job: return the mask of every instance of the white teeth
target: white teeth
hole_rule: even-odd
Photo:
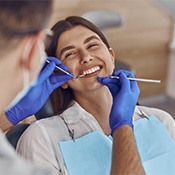
[[[94,67],[90,69],[83,71],[82,75],[85,75],[93,73],[101,69],[99,68],[101,67],[97,66],[95,67]]]

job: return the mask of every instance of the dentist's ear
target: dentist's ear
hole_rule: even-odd
[[[32,62],[36,60],[33,59],[37,59],[35,57],[37,56],[35,55],[37,50],[38,50],[38,43],[41,39],[41,37],[42,37],[40,32],[37,33],[37,34],[30,36],[26,36],[25,39],[24,49],[23,49],[21,57],[22,58],[21,61],[24,67],[25,68],[29,70],[33,69],[32,68]]]
[[[41,48],[44,52],[44,49],[43,43],[44,35],[40,32],[39,32],[34,35],[28,36],[27,35],[25,39],[24,37],[25,43],[24,41],[24,46],[21,57],[21,65],[22,71],[27,75],[28,73],[28,84],[36,77],[39,72],[41,68]],[[26,82],[25,84],[27,84]]]

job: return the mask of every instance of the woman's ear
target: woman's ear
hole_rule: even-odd
[[[113,49],[111,48],[109,48],[109,54],[110,52],[112,62],[115,64],[115,53]]]
[[[115,54],[113,49],[111,48],[109,48],[109,53],[110,53],[113,66],[113,72],[115,69]]]
[[[61,86],[63,89],[67,89],[68,88],[68,84],[66,83]]]

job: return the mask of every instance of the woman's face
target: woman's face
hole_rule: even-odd
[[[109,50],[97,34],[87,28],[84,27],[80,25],[62,33],[58,41],[57,54],[57,56],[63,63],[64,64],[69,67],[71,74],[72,72],[75,76],[80,75],[85,75],[84,77],[77,79],[72,79],[62,86],[64,88],[68,88],[66,87],[70,86],[72,90],[79,92],[85,92],[95,90],[103,86],[98,82],[97,77],[100,76],[106,76],[112,73],[114,68],[114,53],[111,47]]]

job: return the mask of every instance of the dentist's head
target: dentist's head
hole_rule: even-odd
[[[31,0],[15,0],[7,1],[3,0],[5,1],[0,1],[0,25],[1,23],[0,32],[0,80],[1,84],[0,91],[0,113],[10,104],[20,91],[25,90],[35,78],[40,70],[42,64],[45,58],[44,49],[44,42],[47,38],[48,31],[44,29],[48,26],[47,25],[50,18],[52,6],[52,0],[29,1]]]

